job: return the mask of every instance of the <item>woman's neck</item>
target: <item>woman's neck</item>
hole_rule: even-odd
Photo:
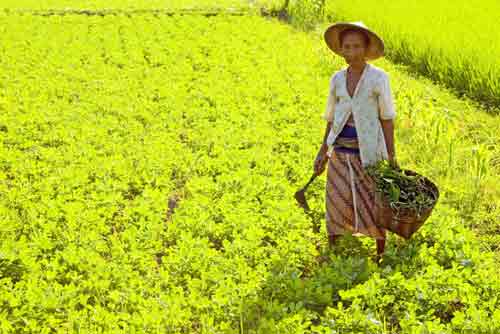
[[[365,62],[361,62],[359,63],[353,63],[349,64],[349,65],[348,69],[350,73],[355,74],[361,74],[363,71],[367,63]]]

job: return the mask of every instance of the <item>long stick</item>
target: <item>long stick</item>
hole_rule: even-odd
[[[307,183],[302,189],[305,191],[306,189],[314,180],[319,174],[313,173],[313,175],[312,175]]]

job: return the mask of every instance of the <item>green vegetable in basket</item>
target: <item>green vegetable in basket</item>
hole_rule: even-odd
[[[415,210],[418,216],[426,209],[432,206],[436,199],[436,195],[433,190],[429,186],[424,177],[420,175],[410,175],[404,170],[398,169],[391,166],[389,160],[381,160],[376,163],[366,168],[368,175],[372,177],[376,184],[376,190],[381,193],[382,197],[389,201],[391,207],[395,212],[396,218],[401,210]]]

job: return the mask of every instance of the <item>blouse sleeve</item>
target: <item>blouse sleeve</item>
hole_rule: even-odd
[[[380,119],[387,120],[394,119],[396,115],[393,97],[392,92],[390,87],[389,76],[385,74],[382,79],[380,83],[378,98],[379,114]]]
[[[335,90],[335,86],[334,81],[335,75],[333,75],[330,80],[329,88],[329,92],[326,107],[322,117],[324,120],[329,122],[333,122],[334,110],[336,97]]]

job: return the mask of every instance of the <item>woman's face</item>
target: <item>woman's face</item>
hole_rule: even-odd
[[[362,33],[358,32],[348,32],[344,37],[342,42],[341,49],[342,54],[345,60],[349,64],[356,63],[360,63],[364,62],[365,58],[366,48],[364,37]]]

